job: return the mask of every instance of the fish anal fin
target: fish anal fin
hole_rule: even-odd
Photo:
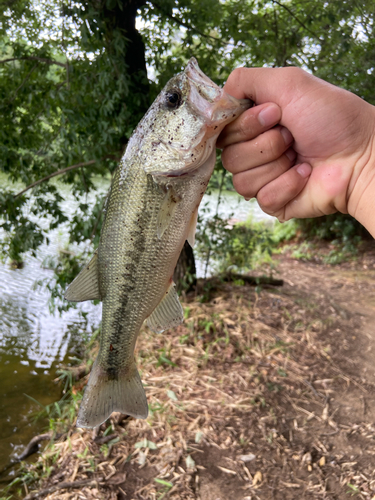
[[[148,417],[148,406],[146,397],[142,383],[138,372],[134,362],[128,369],[120,369],[114,376],[113,372],[109,373],[96,361],[93,366],[90,376],[79,411],[76,425],[77,427],[92,428],[97,426],[104,422],[113,412],[117,411],[137,418],[144,419]]]
[[[152,313],[147,319],[147,326],[156,333],[160,333],[169,328],[177,326],[183,321],[183,310],[181,305],[175,288],[175,284],[172,282],[161,301]]]
[[[195,243],[195,236],[197,223],[198,217],[198,206],[195,211],[193,213],[190,221],[189,230],[187,238],[187,240],[190,246],[193,247]]]
[[[89,300],[101,300],[98,276],[98,259],[97,252],[95,252],[91,260],[82,270],[69,286],[65,294],[64,298],[69,301],[78,302]]]
[[[158,214],[157,223],[157,235],[160,240],[168,227],[173,217],[175,210],[180,199],[176,194],[173,189],[173,187],[168,187],[163,200]]]

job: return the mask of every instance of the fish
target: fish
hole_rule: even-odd
[[[227,94],[201,71],[195,58],[191,58],[183,72],[171,78],[140,122],[129,140],[126,150],[114,175],[106,202],[105,215],[98,247],[90,261],[68,287],[64,299],[71,301],[102,300],[102,321],[99,353],[93,365],[79,410],[76,426],[90,429],[101,424],[115,411],[141,419],[148,418],[147,398],[135,363],[134,352],[137,337],[144,322],[157,334],[183,322],[183,312],[172,277],[179,256],[186,239],[193,247],[197,222],[198,208],[214,168],[216,159],[216,140],[223,127],[232,121],[250,106],[250,101],[237,99]]]

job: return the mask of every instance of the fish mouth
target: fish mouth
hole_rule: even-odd
[[[201,71],[196,58],[191,58],[188,63],[185,69],[185,73],[189,80],[190,84],[190,103],[204,118],[208,126],[217,129],[217,125],[225,126],[225,124],[233,120],[234,118],[252,105],[252,101],[245,99],[238,99],[228,94]]]

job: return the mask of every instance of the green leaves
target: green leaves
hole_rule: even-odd
[[[133,130],[163,84],[173,75],[180,71],[191,56],[197,57],[201,68],[218,83],[223,84],[232,70],[239,65],[256,66],[275,66],[298,65],[327,80],[353,91],[370,102],[375,103],[374,89],[375,29],[373,4],[370,0],[359,3],[346,1],[322,3],[317,0],[300,0],[296,2],[256,0],[189,0],[157,2],[108,0],[101,2],[82,0],[77,2],[40,0],[37,10],[32,0],[16,0],[0,7],[0,169],[12,182],[21,182],[26,186],[70,166],[86,164],[63,174],[59,180],[69,186],[78,199],[96,189],[94,177],[104,178],[114,170]],[[61,198],[52,184],[48,183],[31,194],[31,198],[21,197],[13,200],[10,191],[0,193],[0,208],[5,234],[1,246],[3,253],[18,261],[27,250],[34,252],[47,237],[47,232],[67,222],[61,207]],[[81,206],[70,222],[70,241],[76,243],[91,239],[96,246],[101,223],[102,197],[92,209],[86,210]],[[48,229],[42,230],[39,221],[43,218],[48,220]],[[153,81],[147,80],[146,61]]]

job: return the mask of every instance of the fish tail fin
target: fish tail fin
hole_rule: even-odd
[[[111,370],[106,370],[96,361],[92,368],[88,384],[85,391],[78,415],[76,426],[79,427],[92,428],[101,424],[110,416],[112,412],[117,411],[134,417],[143,419],[147,418],[148,412],[148,406],[146,397],[142,383],[137,369],[134,362],[130,368],[117,371]]]

